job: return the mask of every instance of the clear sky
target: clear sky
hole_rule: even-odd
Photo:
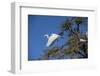
[[[46,48],[47,38],[43,36],[46,34],[50,35],[49,36],[53,33],[54,33],[58,34],[60,31],[60,26],[67,18],[71,18],[67,16],[50,16],[36,15],[28,15],[28,60],[33,60],[39,58],[43,52],[47,47]],[[65,41],[67,39],[63,38],[65,39],[60,39],[56,42],[54,44],[58,46],[62,45]],[[83,25],[81,28],[81,30],[86,32],[87,28],[86,26],[85,29]]]

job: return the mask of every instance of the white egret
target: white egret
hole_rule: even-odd
[[[85,42],[88,41],[84,39],[80,39],[80,42]],[[86,36],[88,36],[88,33],[86,31]]]
[[[80,39],[80,42],[86,42],[88,40],[82,39]]]
[[[43,35],[46,36],[48,39],[48,41],[46,45],[48,47],[56,40],[60,37],[62,37],[60,35],[56,34],[51,34],[51,36],[50,36],[47,34]]]

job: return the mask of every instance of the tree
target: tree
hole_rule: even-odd
[[[65,43],[61,46],[60,47],[53,45],[47,49],[46,48],[43,54],[40,58],[41,59],[39,60],[44,59],[42,60],[47,59],[45,60],[50,59],[63,59],[70,58],[68,59],[81,58],[87,58],[88,56],[88,38],[80,29],[81,26],[84,25],[82,26],[87,26],[88,19],[85,17],[69,17],[71,18],[67,18],[65,22],[61,25],[60,29],[61,33],[60,31],[59,35],[64,36],[65,33],[68,33],[68,39],[66,39]],[[84,39],[87,41],[85,42],[80,42],[80,38]]]

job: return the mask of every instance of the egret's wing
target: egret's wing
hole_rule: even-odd
[[[53,37],[53,36],[49,38],[46,46],[48,47],[49,46],[57,39],[57,37]]]

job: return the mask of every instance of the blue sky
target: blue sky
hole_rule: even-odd
[[[40,57],[43,52],[47,47],[46,48],[47,38],[43,36],[46,34],[50,35],[49,36],[53,33],[54,33],[58,34],[60,31],[60,25],[68,18],[70,17],[64,16],[50,16],[36,15],[28,15],[28,60],[30,60],[35,59]],[[56,42],[54,44],[58,46],[62,45],[65,41],[67,39],[63,38],[65,39],[60,39]],[[87,29],[87,27],[83,28],[85,27],[83,26],[82,25],[81,30],[86,31]]]

